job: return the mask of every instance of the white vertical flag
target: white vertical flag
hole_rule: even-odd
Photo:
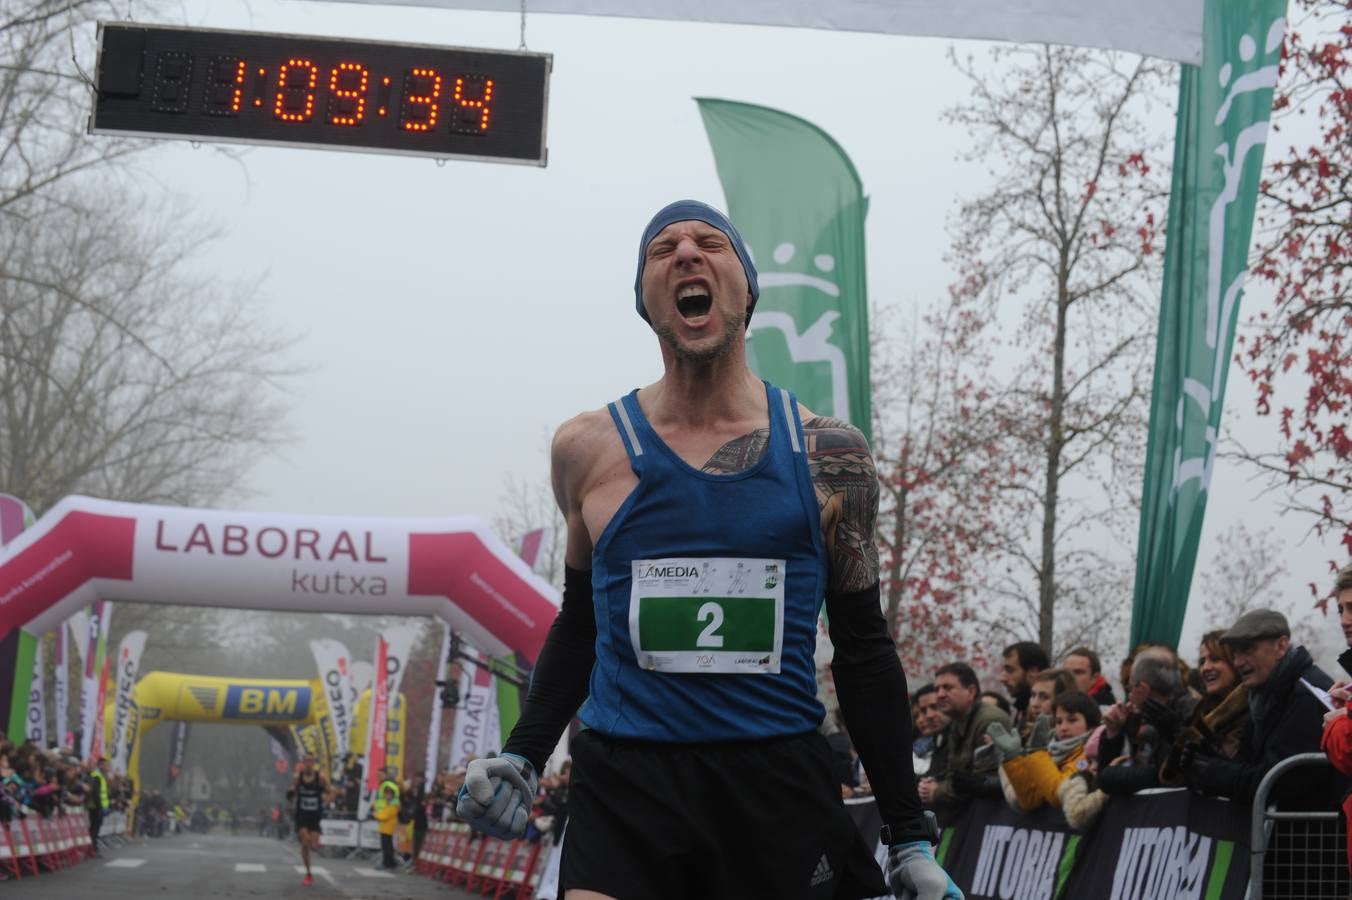
[[[351,726],[355,706],[351,675],[351,656],[345,645],[336,640],[324,639],[309,642],[315,659],[331,716],[336,744],[335,753],[340,760],[349,752]]]
[[[54,684],[55,720],[51,730],[54,738],[60,747],[65,745],[66,733],[68,729],[69,675],[67,628],[64,623],[57,628],[54,655]]]
[[[109,745],[111,762],[114,772],[125,773],[130,751],[132,693],[147,637],[146,632],[137,630],[126,634],[120,643],[113,675],[115,681],[114,728]]]
[[[82,659],[83,677],[81,683],[81,744],[79,750],[82,759],[90,759],[94,735],[95,711],[98,692],[97,649],[105,601],[99,600],[94,603],[83,617],[83,621],[86,626],[82,639],[83,643]]]

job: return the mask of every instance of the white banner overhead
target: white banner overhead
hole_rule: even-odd
[[[512,12],[571,14],[772,26],[1017,42],[1042,42],[1128,51],[1196,65],[1201,63],[1203,0],[1138,0],[1129,4],[1104,0],[835,0],[783,0],[731,3],[714,0],[487,0],[347,0],[371,4],[438,7]]]

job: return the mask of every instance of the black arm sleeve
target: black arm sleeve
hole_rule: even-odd
[[[566,567],[564,589],[561,607],[545,641],[533,673],[524,709],[502,751],[522,755],[540,772],[563,731],[588,696],[590,675],[595,661],[596,629],[590,572]]]
[[[930,840],[917,792],[912,757],[912,720],[905,676],[881,611],[878,583],[856,593],[826,596],[830,636],[834,645],[833,676],[847,730],[863,764],[876,799],[882,822],[891,828],[893,842]]]

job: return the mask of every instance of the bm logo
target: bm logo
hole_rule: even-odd
[[[225,707],[222,714],[223,718],[236,718],[276,720],[308,719],[311,700],[309,687],[274,686],[270,685],[248,686],[233,685],[227,688]]]

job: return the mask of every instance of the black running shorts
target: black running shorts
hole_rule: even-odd
[[[569,814],[561,870],[561,888],[591,890],[624,900],[673,900],[768,897],[779,900],[874,897],[888,893],[872,851],[844,807],[825,739],[815,733],[763,741],[690,745],[614,740],[585,729],[573,740]]]
[[[321,832],[321,827],[322,813],[298,813],[295,819],[295,826],[297,830],[306,829],[317,834]]]

